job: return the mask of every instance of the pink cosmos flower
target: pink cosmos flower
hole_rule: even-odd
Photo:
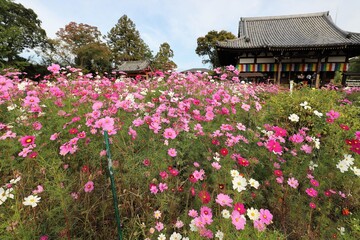
[[[34,130],[41,130],[42,126],[43,125],[39,122],[37,121],[33,123],[32,126]]]
[[[317,180],[313,179],[310,180],[311,185],[316,186],[314,187],[318,187],[319,186],[319,182]]]
[[[277,141],[273,140],[269,140],[266,145],[267,149],[271,152],[280,153],[282,152],[282,148],[280,144]]]
[[[239,230],[244,230],[246,222],[246,220],[244,216],[240,214],[237,210],[234,210],[231,215],[232,223],[238,231]]]
[[[312,202],[309,203],[310,208],[315,209],[316,208],[316,204]]]
[[[255,220],[254,223],[254,228],[255,228],[260,232],[264,231],[266,229],[266,225],[261,221],[259,220]]]
[[[159,174],[162,179],[164,179],[168,178],[168,173],[165,171],[161,171]]]
[[[360,131],[356,131],[355,134],[355,138],[360,140]]]
[[[221,168],[221,165],[217,162],[212,162],[211,166],[215,169],[218,170],[222,169]]]
[[[234,210],[238,211],[241,215],[245,214],[246,213],[246,209],[244,205],[244,204],[237,202],[239,203],[235,203],[234,206]]]
[[[53,73],[55,74],[59,73],[60,69],[60,65],[56,64],[53,63],[53,64],[48,67],[47,70],[48,70]]]
[[[85,185],[84,187],[84,191],[87,192],[92,192],[94,189],[94,183],[92,181],[88,181]]]
[[[339,118],[340,114],[340,113],[333,110],[330,110],[330,111],[326,113],[326,117],[327,115],[330,119],[334,120],[338,118]]]
[[[177,220],[174,226],[177,228],[181,228],[185,225],[184,224],[181,220]]]
[[[172,157],[176,157],[177,156],[177,152],[176,149],[172,148],[171,148],[169,149],[168,150],[168,155]]]
[[[298,181],[299,180],[297,180],[293,177],[291,178],[289,178],[287,182],[289,186],[295,189],[297,188],[299,184]]]
[[[176,131],[172,128],[169,128],[165,129],[165,130],[163,134],[164,138],[169,139],[175,139],[177,135]]]
[[[26,96],[24,100],[24,106],[28,106],[39,105],[37,104],[41,101],[40,100],[38,97],[32,96]]]
[[[268,209],[260,209],[259,214],[260,212],[260,221],[266,224],[267,225],[269,225],[271,222],[273,218],[273,216]]]
[[[248,111],[249,111],[251,106],[247,104],[243,103],[241,107],[243,110]]]
[[[289,139],[291,142],[296,143],[300,143],[304,141],[304,139],[302,135],[300,134],[295,134],[291,136],[290,135]]]
[[[20,143],[21,143],[23,147],[26,147],[35,143],[35,141],[36,137],[34,136],[25,136],[20,139]]]
[[[315,189],[312,188],[308,188],[307,187],[306,192],[310,197],[315,197],[319,194],[318,193]]]
[[[230,197],[231,196],[221,193],[219,194],[218,194],[216,199],[216,203],[220,204],[222,206],[227,206],[231,207],[233,205],[231,205],[233,201]]]
[[[156,185],[152,184],[150,184],[150,192],[154,194],[157,194],[158,193],[158,189]]]
[[[188,214],[189,216],[194,218],[198,216],[198,212],[196,210],[192,209],[190,210],[189,210]]]
[[[43,189],[42,185],[38,185],[37,187],[38,188],[32,191],[33,194],[37,194],[42,193],[44,189]]]
[[[304,151],[305,153],[310,154],[312,151],[312,147],[306,144],[305,144],[301,146],[300,150]]]
[[[164,226],[162,222],[157,222],[155,226],[155,229],[159,232],[164,229]]]
[[[168,187],[166,183],[159,183],[159,188],[160,192],[163,192],[168,189]]]

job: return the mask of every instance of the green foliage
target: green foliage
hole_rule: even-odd
[[[230,32],[225,31],[223,30],[219,32],[214,30],[209,32],[203,37],[199,37],[197,40],[197,47],[195,51],[197,55],[204,57],[203,63],[205,64],[209,63],[211,64],[213,68],[220,67],[220,64],[216,49],[216,43],[219,41],[224,41],[230,39],[235,39],[235,36]]]
[[[173,50],[171,49],[169,44],[165,42],[160,45],[159,50],[155,57],[154,56],[153,64],[152,64],[154,68],[163,71],[172,70],[176,68],[177,66],[171,59],[174,55]]]
[[[19,58],[19,54],[26,48],[34,48],[40,45],[46,39],[46,33],[41,27],[41,22],[34,11],[26,8],[22,5],[9,0],[0,0],[0,13],[1,11],[0,20],[0,63],[7,65],[22,65],[18,62],[24,62],[24,59]]]
[[[112,53],[113,59],[116,65],[120,65],[124,61],[146,60],[152,58],[152,54],[150,49],[140,36],[140,35],[133,21],[124,14],[118,21],[117,23],[110,31],[107,35],[107,43]]]
[[[349,67],[348,71],[351,72],[360,72],[360,57],[358,56],[354,57],[349,60],[350,65],[349,63]]]

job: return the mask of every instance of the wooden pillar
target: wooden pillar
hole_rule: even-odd
[[[342,82],[341,82],[343,87],[347,86],[346,85],[346,79],[347,79],[346,75],[347,69],[348,71],[347,64],[349,64],[349,60],[347,55],[344,63],[345,65],[346,63],[345,71],[343,68],[342,75]]]
[[[279,59],[278,66],[278,70],[277,75],[276,84],[280,85],[281,79],[282,65],[281,59]]]
[[[315,88],[318,88],[316,89],[320,88],[320,79],[321,63],[321,57],[318,58],[317,66],[316,75]]]

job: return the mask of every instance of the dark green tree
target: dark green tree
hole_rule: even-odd
[[[218,55],[216,49],[216,43],[219,41],[224,41],[228,39],[235,39],[235,36],[230,32],[225,31],[223,30],[219,32],[218,32],[214,30],[209,32],[203,37],[199,37],[197,40],[197,47],[195,51],[199,56],[203,57],[203,63],[206,64],[210,63],[211,64],[213,68],[219,67],[220,65]]]
[[[31,9],[27,9],[21,4],[15,3],[10,0],[0,0],[0,62],[2,65],[13,66],[17,67],[23,65],[25,60],[19,56],[25,49],[32,49],[42,44],[46,38],[46,32],[41,27],[41,22],[38,18],[37,14]]]
[[[150,49],[146,43],[142,39],[139,33],[136,29],[136,27],[132,20],[125,15],[123,15],[118,21],[116,25],[111,29],[107,36],[107,42],[113,56],[113,60],[116,65],[120,65],[123,61],[140,60],[147,60],[152,58],[152,54]]]
[[[152,64],[155,69],[161,70],[163,71],[172,70],[176,68],[177,68],[177,66],[171,59],[174,55],[173,51],[170,47],[170,45],[166,42],[165,42],[160,45],[159,50],[154,59]]]
[[[110,70],[111,66],[111,53],[109,49],[105,43],[93,42],[95,43],[90,43],[79,47],[77,50],[77,55],[75,59],[76,65],[80,67],[88,70],[92,72],[102,72]]]

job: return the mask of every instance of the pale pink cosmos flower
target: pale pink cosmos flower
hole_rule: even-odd
[[[42,185],[38,185],[37,187],[38,188],[32,191],[33,194],[37,194],[42,193],[44,189],[43,189]]]
[[[312,147],[306,144],[305,144],[301,146],[300,150],[304,151],[305,153],[310,154],[312,151]]]
[[[34,130],[41,130],[42,126],[43,125],[39,122],[37,121],[33,123],[32,126]]]
[[[296,180],[293,176],[292,178],[288,178],[288,181],[287,182],[289,186],[295,189],[297,188],[299,184],[297,178]]]
[[[174,226],[177,228],[181,228],[185,225],[184,224],[181,220],[177,220]]]
[[[260,209],[259,214],[260,212],[260,221],[267,225],[268,225],[272,222],[273,216],[268,209]]]
[[[176,157],[177,156],[177,152],[176,149],[172,148],[171,148],[169,149],[168,150],[168,155],[172,157]]]
[[[243,110],[248,111],[249,111],[251,106],[247,104],[243,103],[241,107]]]
[[[85,185],[84,187],[84,191],[87,192],[92,192],[94,189],[94,183],[92,181],[88,181]]]
[[[221,168],[221,165],[217,162],[212,162],[211,166],[215,169],[218,170],[222,169]]]
[[[217,195],[216,202],[222,206],[227,206],[231,207],[232,205],[233,200],[229,197],[231,196],[221,193]]]
[[[177,135],[177,134],[173,128],[169,128],[165,129],[165,130],[163,134],[164,138],[169,139],[175,139]]]
[[[253,224],[254,224],[254,228],[255,228],[260,232],[264,231],[266,229],[266,225],[261,221],[259,220],[255,220]]]
[[[166,183],[159,183],[159,188],[160,192],[163,192],[168,189],[168,187]]]
[[[150,188],[150,192],[154,194],[157,194],[158,193],[158,189],[156,185],[151,185]]]
[[[238,231],[239,230],[244,230],[246,222],[246,218],[242,215],[236,210],[234,210],[231,215],[232,223]]]
[[[189,216],[194,218],[198,216],[198,212],[196,210],[192,209],[190,210],[189,210],[188,214]]]
[[[155,229],[159,232],[163,230],[164,228],[164,226],[162,222],[156,222]]]

